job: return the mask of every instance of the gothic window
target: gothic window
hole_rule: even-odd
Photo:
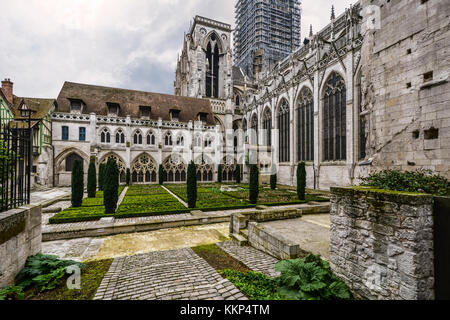
[[[143,143],[143,139],[142,134],[140,130],[137,130],[134,135],[134,144],[137,145],[142,145]]]
[[[200,182],[212,182],[214,181],[213,176],[214,171],[214,167],[211,162],[212,161],[207,161],[207,159],[203,156],[201,156],[195,161],[197,173],[197,180]]]
[[[219,80],[219,49],[216,40],[217,40],[215,34],[212,34],[207,46],[206,57],[206,96],[209,97],[218,98]]]
[[[172,135],[169,131],[168,133],[166,133],[164,140],[165,142],[165,146],[172,146],[173,144]]]
[[[329,161],[346,160],[346,90],[345,83],[342,77],[334,71],[330,76],[327,82],[324,97],[323,124],[324,161]]]
[[[233,124],[234,138],[234,153],[237,153],[238,144],[238,140],[239,128],[237,124],[235,124],[237,123]]]
[[[110,143],[111,137],[109,130],[106,128],[104,128],[101,132],[101,143]]]
[[[167,158],[163,163],[163,168],[164,170],[163,175],[164,181],[171,182],[185,182],[186,180],[186,175],[187,169],[186,165],[181,158],[177,155],[172,155]]]
[[[66,169],[65,167],[66,172],[72,172],[74,163],[76,161],[81,161],[81,162],[83,166],[83,158],[77,154],[76,153],[72,153],[66,157]]]
[[[106,156],[102,162],[102,163],[106,164],[111,157],[116,163],[119,170],[119,178],[121,183],[125,183],[126,181],[126,167],[124,163],[121,159],[121,158],[114,154],[109,154],[111,155]]]
[[[213,138],[208,134],[209,135],[206,135],[205,139],[204,143],[205,141],[204,146],[206,148],[210,148],[212,145]]]
[[[264,145],[269,146],[271,145],[271,139],[272,121],[272,117],[271,112],[269,108],[266,108],[263,115],[263,119],[264,139]]]
[[[226,182],[230,182],[235,181],[235,178],[236,164],[233,158],[231,157],[226,157],[223,159],[222,172],[222,181]]]
[[[200,134],[196,134],[194,138],[194,147],[202,147],[202,139]]]
[[[314,101],[312,91],[308,88],[303,88],[300,93],[298,100],[297,107],[297,151],[298,161],[314,161]]]
[[[235,105],[238,106],[240,106],[240,99],[239,95],[236,95],[235,101]]]
[[[150,131],[147,135],[147,145],[155,145],[156,143],[156,138],[154,133],[152,132],[154,131]]]
[[[177,136],[176,145],[181,147],[184,146],[184,136],[180,134],[180,135]]]
[[[119,129],[116,133],[116,143],[119,144],[125,144],[125,135],[122,129]]]
[[[132,176],[132,183],[157,183],[157,168],[158,168],[156,163],[148,154],[143,154],[137,158],[133,163],[131,168]]]
[[[279,108],[277,117],[278,119],[279,141],[279,162],[290,162],[290,115],[288,102],[285,100],[283,100]]]
[[[251,144],[254,145],[258,145],[258,118],[256,114],[254,114],[251,120]]]

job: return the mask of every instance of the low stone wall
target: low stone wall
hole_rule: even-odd
[[[263,226],[255,222],[248,222],[248,238],[249,244],[255,248],[260,250],[268,254],[281,260],[288,259],[294,259],[299,257],[305,254],[305,252],[301,250],[298,244],[294,244],[277,231],[267,226]]]
[[[421,300],[434,299],[433,212],[433,197],[428,195],[399,193],[358,188],[332,188],[331,207],[331,232],[330,257],[332,270],[345,281],[356,295],[369,299]]]
[[[15,276],[22,270],[28,257],[36,254],[41,251],[41,242],[42,238],[41,227],[42,220],[41,213],[42,209],[41,206],[28,206],[12,210],[6,212],[0,213],[0,288],[13,284]]]

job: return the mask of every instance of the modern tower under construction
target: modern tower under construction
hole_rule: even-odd
[[[234,64],[241,68],[248,76],[253,77],[256,73],[269,68],[279,61],[283,59],[301,45],[301,4],[300,0],[237,0],[235,5],[236,21],[236,27],[234,33]]]

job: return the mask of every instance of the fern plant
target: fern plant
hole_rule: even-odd
[[[23,288],[19,286],[8,286],[8,287],[1,289],[0,290],[0,301],[23,300],[24,298]]]
[[[278,294],[290,300],[347,300],[352,298],[352,294],[346,285],[337,277],[332,272],[329,263],[323,260],[318,256],[310,254],[305,259],[285,260],[278,263],[274,268],[282,274],[275,279],[279,289]]]

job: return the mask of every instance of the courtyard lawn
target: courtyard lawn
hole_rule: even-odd
[[[169,214],[184,213],[191,211],[159,185],[139,185],[130,187],[115,215],[118,218],[122,218],[159,215]]]
[[[208,211],[207,210],[213,211],[216,210],[233,209],[253,207],[256,206],[249,203],[248,199],[239,198],[235,198],[228,195],[220,191],[220,184],[199,184],[197,191],[197,198],[196,209]],[[186,185],[182,184],[178,185],[171,184],[173,185],[166,185],[164,186],[183,200],[183,201],[187,201],[187,190]]]

